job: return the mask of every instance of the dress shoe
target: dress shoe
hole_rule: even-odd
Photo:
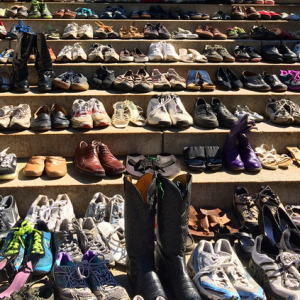
[[[220,99],[216,98],[212,98],[211,105],[212,108],[215,113],[216,113],[218,121],[220,125],[221,126],[227,128],[231,128],[234,122],[238,121],[238,120],[226,107],[221,101]]]
[[[102,177],[106,176],[105,171],[100,162],[98,156],[98,145],[94,142],[87,144],[86,142],[82,141],[81,141],[76,150],[74,156],[74,160],[75,168],[79,171],[89,175],[98,176]]]
[[[50,112],[51,114],[50,108],[46,105],[44,105],[40,107],[39,108],[34,114],[34,115],[31,120],[31,129],[34,130],[41,130],[39,131],[46,130],[50,130],[51,128],[51,121]]]
[[[214,128],[218,127],[219,123],[217,119],[216,115],[213,111],[210,105],[206,102],[204,98],[198,97],[196,100],[193,111],[193,116],[194,124],[197,126],[205,128]]]
[[[226,90],[230,90],[232,88],[227,74],[225,68],[221,67],[219,67],[216,72],[217,86],[222,89]]]
[[[244,80],[244,86],[249,89],[251,90],[258,91],[266,92],[271,90],[271,87],[265,82],[260,74],[249,71],[244,71],[242,74],[243,82]]]
[[[70,124],[70,122],[67,117],[67,113],[65,109],[61,106],[58,104],[56,104],[54,103],[51,108],[51,118],[52,128],[55,129],[61,129],[68,128]]]
[[[45,161],[46,157],[44,156],[32,156],[26,165],[23,170],[23,174],[24,176],[33,177],[37,177],[41,176],[44,170],[45,165]]]
[[[283,61],[283,55],[279,53],[279,52],[276,46],[274,45],[264,45],[262,49],[262,58],[265,60],[274,62],[278,63],[282,63]]]
[[[48,176],[49,177],[54,178],[58,177],[62,177],[66,175],[67,171],[66,163],[66,159],[62,157],[58,156],[47,156],[45,163],[45,170]]]
[[[286,63],[294,63],[298,61],[297,55],[292,51],[284,44],[283,44],[281,40],[281,42],[277,47],[277,48],[279,52],[283,57],[283,62]]]

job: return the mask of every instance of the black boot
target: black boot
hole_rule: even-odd
[[[37,53],[35,63],[36,70],[38,71],[39,80],[38,85],[39,83],[39,91],[42,92],[46,92],[51,90],[52,88],[52,84],[53,80],[55,77],[55,73],[53,72],[51,58],[48,47],[46,39],[44,34],[40,33],[38,34],[37,35]]]
[[[22,92],[29,92],[29,84],[27,80],[28,73],[27,66],[27,62],[31,52],[36,40],[36,35],[29,33],[21,33],[18,37],[12,61],[13,75],[13,82],[15,91]]]
[[[130,281],[133,286],[136,295],[140,295],[146,300],[162,300],[167,299],[159,279],[155,272],[154,253],[154,236],[155,216],[156,194],[156,178],[151,174],[144,174],[134,186],[130,176],[124,176],[125,202],[125,235],[127,254],[127,273]]]
[[[172,182],[158,174],[158,204],[157,221],[158,225],[157,232],[157,245],[155,253],[155,258],[156,268],[163,283],[169,286],[172,291],[175,300],[202,300],[197,290],[188,274],[185,261],[185,255],[186,243],[188,232],[189,207],[190,203],[192,178],[191,174],[187,173],[176,177]]]

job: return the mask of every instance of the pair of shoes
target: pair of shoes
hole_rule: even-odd
[[[277,39],[277,35],[272,31],[268,30],[264,25],[260,25],[258,26],[252,26],[254,27],[250,30],[250,34],[251,38],[261,40],[272,40]]]
[[[226,14],[222,11],[218,11],[218,12],[213,13],[211,19],[212,20],[230,20],[231,18],[230,16]]]
[[[88,56],[88,61],[91,62],[118,62],[120,58],[118,54],[116,52],[114,48],[110,45],[104,45],[97,43],[93,43],[90,49],[90,53]]]
[[[90,9],[86,8],[79,8],[75,9],[76,14],[76,18],[81,19],[97,19],[100,17],[97,14]]]
[[[50,25],[48,25],[46,30],[42,33],[45,35],[46,39],[52,40],[56,40],[60,39],[60,34],[58,29],[52,29]]]
[[[52,15],[50,11],[49,11],[46,3],[37,1],[38,0],[32,0],[30,8],[28,12],[28,18],[30,18],[34,19],[39,18],[52,19]]]
[[[198,97],[195,103],[193,113],[194,124],[200,127],[207,128],[215,128],[219,126],[219,125],[226,128],[231,128],[232,124],[237,121],[237,118],[230,113],[230,112],[221,101],[220,99],[212,97],[211,104],[210,106],[203,98]]]
[[[16,18],[27,18],[28,14],[28,10],[27,8],[23,6],[13,5],[10,9],[6,9],[5,13],[7,17]]]
[[[195,146],[193,147],[185,147],[183,151],[184,159],[185,163],[187,167],[194,171],[201,172],[202,172],[206,169],[211,171],[215,171],[219,170],[222,166],[222,155],[220,150],[218,146]]]
[[[264,45],[262,48],[262,58],[267,61],[270,61],[280,63],[294,63],[298,61],[298,59],[297,55],[293,52],[284,44],[283,45],[282,40],[280,44],[272,45]]]
[[[143,110],[142,108],[136,105],[131,101],[127,100],[124,101],[115,103],[113,106],[114,110],[114,114],[112,116],[112,125],[113,125],[118,128],[124,128],[131,122],[137,126],[145,126],[146,122],[145,118],[142,116]]]
[[[241,119],[244,115],[248,115],[248,120],[251,120],[257,123],[260,122],[262,122],[264,119],[264,117],[255,112],[251,111],[247,105],[244,107],[239,106],[241,105],[237,105],[236,109],[234,113],[234,116],[238,118],[236,119]]]
[[[198,39],[198,35],[197,34],[193,34],[191,31],[183,29],[178,27],[178,31],[174,30],[171,32],[172,36],[172,39]]]
[[[53,80],[53,84],[57,87],[64,90],[83,91],[87,90],[89,89],[89,85],[86,77],[81,73],[75,73],[71,70],[68,71],[60,75]]]
[[[201,55],[199,52],[193,49],[188,49],[180,48],[179,50],[180,56],[180,60],[184,62],[200,62],[205,63],[209,61],[205,55]]]
[[[269,98],[267,101],[266,110],[266,117],[268,117],[270,121],[271,122],[277,124],[300,124],[300,108],[297,104],[290,100],[283,99],[281,100],[277,100]]]
[[[269,11],[263,10],[257,12],[261,15],[261,19],[266,20],[277,20],[282,19],[281,14],[279,14],[275,12],[268,10]]]
[[[147,23],[144,28],[144,36],[145,38],[154,39],[160,38],[161,39],[169,39],[171,38],[171,34],[170,33],[166,28],[166,27],[161,24],[163,23],[158,23],[155,25],[154,25],[151,23]]]
[[[199,38],[208,39],[218,39],[223,40],[227,39],[227,35],[224,34],[220,32],[219,31],[218,29],[212,26],[209,26],[205,25],[203,26],[199,26],[196,30],[197,35],[198,33]]]
[[[229,28],[227,29],[227,33],[226,33],[228,38],[237,39],[243,39],[250,38],[249,34],[242,28],[238,27],[234,26],[236,27]]]
[[[14,50],[9,48],[6,48],[0,55],[0,62],[3,63],[12,63],[12,59],[14,52]]]
[[[170,94],[164,95],[156,95],[151,98],[148,104],[147,111],[147,124],[152,126],[163,127],[168,127],[172,126],[179,127],[190,127],[193,123],[193,119],[191,115],[187,112],[178,95],[174,94]]]
[[[66,110],[61,106],[58,104],[54,103],[51,108],[51,109],[46,105],[39,107],[37,111],[36,111],[31,119],[30,126],[31,130],[50,130],[51,128],[56,129],[64,129],[69,127],[70,122],[68,119]]]
[[[53,18],[58,19],[64,18],[65,19],[75,19],[77,14],[75,11],[71,11],[70,9],[61,9],[57,11],[52,13]]]
[[[9,147],[0,152],[0,180],[8,180],[16,178],[18,166],[17,165],[17,157],[14,153],[6,154]]]
[[[169,68],[167,72],[168,73],[162,73],[157,69],[153,69],[152,74],[152,79],[155,91],[156,90],[168,90],[170,89],[181,90],[186,88],[186,80],[182,77],[178,75],[174,69],[170,68]]]
[[[237,76],[231,69],[222,67],[219,67],[216,72],[217,86],[222,89],[229,90],[233,89],[234,90],[238,90],[244,86]]]
[[[11,105],[0,108],[0,128],[3,129],[11,129],[15,130],[26,129],[30,127],[31,110],[30,109],[29,105],[25,104],[21,104],[19,105],[14,107]]]
[[[206,71],[200,70],[190,70],[188,74],[187,85],[187,89],[196,90],[200,90],[201,88],[204,90],[214,90],[216,87],[211,80],[208,73]]]
[[[153,82],[150,76],[146,71],[146,70],[142,68],[141,67],[135,75],[131,70],[127,71],[124,75],[120,75],[114,80],[113,85],[115,89],[117,89],[130,92],[130,91],[143,92],[141,93],[148,92],[149,92],[153,90]]]
[[[232,19],[239,20],[245,20],[243,19],[252,20],[256,20],[261,19],[261,15],[256,11],[254,7],[234,6],[232,8],[232,14],[231,12]]]
[[[90,81],[93,87],[94,87],[97,89],[109,89],[112,85],[112,84],[115,79],[114,71],[112,70],[108,70],[106,66],[101,66],[101,67],[97,69],[93,75],[93,76]]]
[[[126,170],[125,166],[118,160],[111,153],[106,145],[99,141],[94,141],[88,145],[85,141],[81,141],[78,146],[75,152],[74,156],[74,160],[75,168],[80,172],[90,175],[94,176],[103,177],[107,175],[118,175],[123,174]]]
[[[48,177],[53,178],[57,178],[65,176],[67,172],[66,159],[62,157],[58,156],[32,156],[26,165],[23,170],[23,175],[27,177],[40,177],[45,169],[46,172]]]
[[[150,6],[149,12],[152,19],[169,19],[169,15],[159,4],[158,6],[154,7],[156,6]]]
[[[72,46],[68,45],[63,48],[59,53],[56,58],[56,61],[59,62],[64,62],[79,61],[77,62],[85,61],[87,60],[87,56],[82,47],[81,48],[81,43],[76,43]]]
[[[130,17],[133,19],[150,19],[151,17],[151,15],[147,12],[143,10],[135,10],[131,13]]]
[[[127,17],[125,13],[125,10],[121,5],[117,6],[116,5],[112,7],[108,6],[105,8],[103,12],[100,16],[101,19],[127,19]]]
[[[281,82],[286,86],[288,90],[300,90],[300,72],[298,71],[291,70],[285,71],[286,70],[281,70],[279,76],[278,76]]]
[[[266,83],[263,78],[261,74],[249,71],[244,71],[242,74],[242,79],[245,87],[251,90],[257,91],[266,92],[271,90],[271,86]]]
[[[208,45],[206,45],[204,50],[203,55],[207,58],[209,62],[223,62],[221,61],[228,62],[234,62],[235,60],[235,58],[231,55],[229,53],[227,49],[220,45],[215,44],[214,46]]]
[[[120,29],[119,33],[119,37],[122,39],[140,38],[144,38],[144,34],[139,32],[137,28],[138,27],[130,26],[128,30],[125,26],[122,26]]]
[[[250,61],[251,62],[260,62],[262,59],[262,57],[261,57],[256,49],[250,46],[236,46],[234,50],[234,56],[236,61],[246,62]]]
[[[163,61],[161,60],[168,61],[179,61],[180,59],[179,55],[176,52],[174,46],[169,43],[166,43],[164,40],[163,42],[153,43],[151,43],[147,56],[149,57],[149,61]]]
[[[92,39],[93,37],[93,29],[91,25],[87,24],[80,26],[73,22],[74,23],[69,24],[65,27],[64,32],[61,38],[64,39],[75,39],[79,38],[84,39]]]
[[[92,129],[94,125],[94,127],[110,126],[110,119],[106,111],[102,102],[95,98],[93,98],[88,101],[83,101],[85,100],[78,99],[73,102],[72,109],[72,115],[71,120],[73,128],[77,128]]]
[[[142,52],[139,48],[135,48],[134,51],[130,52],[125,47],[120,53],[120,61],[129,62],[135,61],[138,62],[146,62],[149,60],[148,56],[147,56],[144,54]]]
[[[107,39],[112,39],[119,38],[119,34],[116,32],[112,30],[113,26],[109,26],[105,25],[100,21],[98,21],[94,23],[98,26],[94,31],[94,38],[104,39],[109,38]]]

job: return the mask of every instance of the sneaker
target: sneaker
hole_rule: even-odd
[[[12,59],[14,52],[14,50],[12,49],[6,48],[0,55],[0,62],[3,63],[12,63]]]
[[[72,70],[70,70],[60,75],[53,80],[53,84],[57,87],[58,87],[64,90],[69,90],[71,85],[71,84],[74,74]]]
[[[198,36],[198,34],[193,34],[191,31],[183,29],[178,27],[178,33],[185,34],[187,39],[196,39],[200,38]]]
[[[93,121],[90,109],[90,106],[88,102],[80,99],[78,99],[73,102],[72,109],[72,115],[71,120],[73,129],[74,128],[87,128],[92,129],[93,127]]]
[[[250,38],[249,34],[242,28],[238,27],[234,27],[234,28],[238,34],[239,35],[238,37],[239,39],[243,39]]]
[[[83,262],[87,262],[89,267],[88,272],[89,270],[89,276],[87,280],[90,286],[92,291],[97,298],[97,299],[116,300],[114,299],[123,300],[130,300],[130,299],[125,288],[121,287],[117,282],[112,274],[106,266],[104,261],[92,251],[87,251],[83,257]]]
[[[149,50],[147,55],[149,59],[149,61],[162,61],[163,59],[162,48],[162,43],[160,42],[156,43],[151,43]]]
[[[0,38],[2,39],[6,38],[7,34],[6,28],[5,27],[3,23],[4,22],[0,22]],[[13,29],[12,27],[10,31],[13,31],[11,30],[15,29],[15,26]],[[17,38],[15,34],[14,33],[14,37]]]
[[[293,51],[297,56],[298,61],[300,61],[300,42],[298,41],[295,45],[294,49],[293,50]]]
[[[294,123],[294,119],[293,118],[288,112],[279,102],[274,99],[269,98],[267,101],[266,110],[266,115],[272,123],[279,124],[290,124]]]
[[[87,56],[82,47],[81,48],[81,43],[75,43],[72,48],[72,57],[73,61],[79,61],[77,62],[85,61],[87,60]]]
[[[10,119],[13,111],[13,106],[11,105],[7,106],[5,106],[1,108],[0,109],[0,128],[3,129],[8,128],[10,123]]]
[[[33,18],[34,19],[41,18],[40,6],[40,2],[36,0],[32,0],[31,3],[30,9],[29,9],[28,13],[28,17],[29,19]]]
[[[239,119],[243,118],[243,116],[247,114],[248,115],[248,119],[257,122],[262,122],[264,119],[264,117],[255,112],[251,111],[248,107],[249,106],[242,107],[239,105],[238,104],[234,113],[234,116],[238,118]]]
[[[104,61],[107,62],[118,62],[119,60],[119,56],[116,52],[114,48],[110,45],[106,45],[106,47],[105,45],[103,49]]]
[[[125,229],[124,220],[124,203],[125,203],[124,199],[121,195],[117,194],[110,198],[106,196],[106,201],[108,201],[107,205],[106,206],[106,221],[114,225],[119,226],[124,230]]]
[[[62,36],[62,39],[76,39],[77,37],[78,30],[79,26],[75,23],[74,22],[72,23],[67,25]]]
[[[171,34],[170,33],[165,26],[162,25],[162,23],[158,23],[155,28],[156,28],[157,31],[159,35],[159,38],[164,39],[169,39],[171,38]]]
[[[221,62],[223,61],[223,57],[219,54],[216,48],[211,46],[212,45],[206,45],[204,50],[203,55],[209,60],[207,61],[214,62]]]
[[[81,261],[74,261],[69,255],[69,254],[62,251],[55,256],[55,261],[54,265],[52,269],[52,277],[58,293],[61,299],[73,299],[75,298],[80,299],[97,300],[97,297],[93,293],[89,287],[89,285],[85,276],[80,273],[84,270],[86,264],[80,265]],[[91,268],[89,267],[89,273]]]
[[[269,299],[277,299],[280,297],[287,299],[298,299],[300,290],[299,277],[299,273],[296,267],[296,262],[298,258],[293,254],[288,252],[284,252],[276,245],[272,241],[269,236],[261,235],[256,238],[254,247],[252,253],[252,258],[250,261],[249,265],[251,272],[255,278],[262,287],[266,293],[266,297]]]
[[[51,19],[53,18],[51,13],[48,8],[46,3],[42,2],[38,5],[40,6],[41,16],[44,19]]]
[[[107,218],[107,205],[111,199],[100,192],[97,192],[93,197],[89,204],[85,214],[85,218],[87,218],[91,217],[96,224],[106,220]]]
[[[121,90],[128,91],[132,91],[134,86],[134,75],[131,70],[128,70],[124,75],[120,75],[114,80],[113,84],[114,88]]]
[[[85,91],[89,89],[89,86],[87,78],[81,73],[75,73],[71,81],[71,84],[70,89],[74,91]]]
[[[262,57],[261,57],[256,49],[250,46],[246,46],[246,53],[249,55],[251,63],[252,62],[260,62],[262,59]]]
[[[170,83],[166,78],[164,74],[160,73],[161,72],[157,69],[153,69],[152,74],[152,78],[154,89],[161,90],[168,90],[171,88],[171,84]]]
[[[162,44],[163,53],[164,57],[164,61],[179,61],[180,59],[179,55],[176,52],[174,46],[169,43],[167,43],[163,41]]]
[[[239,35],[236,29],[234,28],[228,28],[226,34],[228,38],[235,39],[239,38]]]
[[[108,67],[102,66],[96,70],[91,80],[92,85],[98,89],[109,89],[113,83],[115,79],[114,71],[113,70],[109,70],[106,68]]]
[[[123,101],[119,102],[116,102],[113,106],[114,112],[112,116],[112,125],[118,128],[125,128],[129,123],[130,118],[129,111],[127,107]]]
[[[95,98],[93,98],[88,101],[92,115],[93,123],[94,127],[110,126],[110,118],[107,113],[102,102]]]
[[[104,46],[100,44],[96,43],[94,45],[93,43],[90,49],[90,52],[88,56],[88,61],[91,62],[102,62],[104,61],[104,57],[102,51]]]
[[[72,51],[73,47],[69,45],[65,46],[64,47],[59,53],[56,58],[56,62],[69,62],[73,61],[72,55]]]
[[[134,77],[134,88],[133,86],[134,91],[139,92],[149,92],[153,90],[153,83],[152,79],[149,74],[148,74],[144,68],[142,68],[138,70]]]
[[[134,60],[134,58],[131,52],[130,52],[126,49],[124,48],[120,53],[120,61],[129,62],[135,61]]]
[[[0,180],[6,180],[13,179],[16,177],[17,173],[17,168],[18,170],[17,163],[17,156],[13,153],[8,154],[6,153],[9,148],[7,148],[0,152]]]
[[[84,39],[93,39],[93,27],[91,25],[87,24],[83,25],[78,27],[77,35],[77,38]]]
[[[175,90],[181,90],[186,88],[186,79],[179,75],[173,68],[169,68],[166,74],[165,75],[167,79],[170,83],[171,84],[171,88]]]
[[[13,108],[13,111],[11,115],[10,124],[10,129],[15,129],[19,130],[20,129],[26,129],[30,127],[31,112],[30,108],[28,104],[21,104],[16,107]]]
[[[52,201],[54,200],[48,199],[49,198],[45,195],[39,195],[34,201],[31,205],[29,209],[25,218],[25,220],[26,220],[32,223],[36,223],[38,220],[42,220],[44,221],[49,210],[49,204],[50,200]],[[49,220],[50,222],[50,217]]]
[[[292,101],[284,99],[280,99],[282,100],[278,100],[280,105],[287,110],[288,113],[292,116],[294,120],[294,124],[299,124],[300,122],[300,108],[297,104]]]
[[[163,95],[154,95],[150,100],[148,104],[147,111],[147,121],[148,125],[160,127],[169,127],[173,124],[172,123],[170,116],[167,111],[165,104],[165,100]],[[168,100],[171,101],[170,97]]]
[[[167,99],[166,109],[169,114],[172,121],[173,126],[178,127],[188,127],[192,125],[193,123],[193,119],[191,115],[187,112],[179,97],[175,94],[170,94],[165,97],[167,98],[171,98],[169,102]]]
[[[18,211],[18,208],[15,200],[13,196],[9,195],[10,196],[6,196],[2,199],[1,197],[0,208],[0,240],[4,238],[6,238],[7,235],[14,226],[16,223],[20,218]]]
[[[246,47],[244,46],[236,46],[234,50],[234,56],[236,60],[237,61],[246,62],[250,60],[250,56],[248,54],[246,50]]]
[[[277,35],[273,32],[272,32],[265,27],[264,25],[259,25],[261,26],[252,26],[254,27],[250,30],[250,34],[251,38],[261,40],[272,40],[277,39]]]
[[[141,50],[139,48],[135,48],[134,50],[135,51],[131,53],[134,58],[134,61],[137,62],[147,62],[149,59],[147,55],[143,54]]]
[[[231,55],[229,54],[228,50],[224,47],[220,45],[214,45],[214,47],[218,53],[218,54],[222,56],[224,62],[234,62],[235,60],[235,58]]]
[[[204,98],[198,97],[196,100],[193,111],[193,116],[194,124],[197,126],[204,128],[215,128],[219,126],[219,122],[218,122],[216,114],[213,111],[210,105],[206,102]]]
[[[200,296],[204,298],[209,298],[213,292],[214,296],[214,300],[222,300],[229,299],[236,300],[241,299],[237,291],[233,286],[224,269],[229,265],[225,263],[226,258],[216,254],[213,248],[213,245],[209,241],[201,240],[190,256],[187,266],[189,275],[192,279],[199,292]]]
[[[156,28],[156,26],[150,23],[147,23],[144,28],[144,37],[147,38],[151,39],[155,39],[159,38],[159,34]]]

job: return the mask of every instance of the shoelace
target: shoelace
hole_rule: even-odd
[[[235,265],[231,262],[225,262],[229,259],[225,256],[223,257],[215,257],[214,260],[215,258],[214,264],[207,266],[203,268],[193,277],[193,281],[196,282],[199,280],[202,275],[207,274],[211,274],[213,282],[216,284],[223,287],[227,286],[231,286],[231,284],[223,268],[226,267],[231,267]]]
[[[79,230],[77,229],[79,228],[75,228],[71,230],[64,230],[63,232],[63,236],[62,241],[59,247],[58,252],[65,252],[67,253],[72,252],[73,256],[74,255],[82,254],[80,249],[78,243],[74,242],[73,239],[73,234],[77,234],[75,233]],[[74,226],[74,224],[72,225]],[[76,227],[76,224],[75,226]]]
[[[81,112],[79,113],[83,115],[90,114],[90,104],[88,102],[84,101],[85,102],[79,102],[78,107],[78,111]]]
[[[102,104],[99,104],[96,100],[98,99],[94,98],[93,98],[88,101],[89,106],[89,110],[92,112],[93,110],[99,113],[106,113],[106,112],[105,108],[100,105]]]
[[[125,246],[125,242],[124,235],[118,230],[123,229],[119,226],[117,227],[116,227],[114,231],[111,232],[106,240],[107,242],[108,243],[122,250],[121,257],[120,256],[120,261],[127,258],[127,254]],[[115,239],[113,236],[116,232],[119,237],[119,240]]]
[[[124,200],[122,196],[118,194],[110,198],[110,200],[109,200],[112,206],[110,221],[113,224],[119,225],[118,223],[120,218],[124,218]]]
[[[279,102],[276,102],[276,111],[274,113],[275,117],[276,116],[281,113],[284,115],[288,114],[287,113],[286,109],[284,107],[287,103],[286,104],[286,100],[282,100],[279,104]],[[271,121],[271,117],[270,115],[270,119]]]
[[[66,200],[62,200],[54,202],[54,200],[53,199],[49,199],[49,204],[51,201],[51,204],[47,207],[42,209],[40,214],[39,215],[40,219],[44,221],[45,223],[49,223],[50,219],[51,220],[52,215],[58,213],[56,217],[59,219],[61,219],[61,217],[59,213],[59,211],[62,211],[64,206],[66,206],[67,202]]]
[[[67,54],[67,53],[72,51],[72,46],[66,45],[68,46],[66,46],[61,50],[59,54],[63,55]]]
[[[182,115],[183,111],[180,107],[179,104],[179,102],[180,100],[177,95],[168,94],[167,97],[171,97],[172,99],[169,101],[174,100],[175,108],[176,113],[181,113]]]
[[[0,163],[1,167],[11,168],[11,164],[12,164],[14,158],[16,157],[15,154],[7,154],[7,150],[9,149],[9,147],[5,149],[1,152],[0,153]]]
[[[62,79],[64,81],[68,80],[69,79],[72,81],[75,74],[74,73],[72,70],[70,70],[66,72]]]
[[[147,116],[147,120],[151,117],[159,110],[166,111],[166,109],[165,105],[171,101],[172,99],[173,98],[169,97],[168,98],[164,100],[163,95],[159,95],[158,98],[160,100],[158,105],[154,107],[154,109],[150,112],[148,118]]]

